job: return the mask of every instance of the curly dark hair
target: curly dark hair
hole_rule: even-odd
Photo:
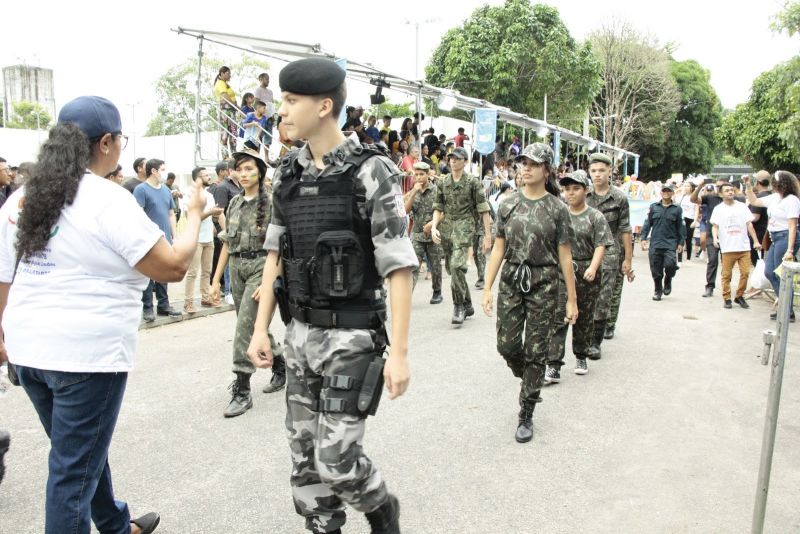
[[[27,259],[44,250],[50,238],[51,230],[58,220],[64,207],[72,204],[76,196],[80,182],[90,161],[93,147],[99,140],[90,141],[81,129],[72,124],[58,124],[50,130],[48,139],[41,147],[39,156],[32,175],[25,185],[25,204],[17,223],[17,254],[22,259]]]
[[[772,181],[772,189],[783,197],[790,195],[795,195],[796,197],[800,197],[800,185],[796,176],[790,172],[779,170],[774,175]]]

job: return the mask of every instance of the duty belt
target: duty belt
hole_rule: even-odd
[[[236,252],[230,253],[230,256],[239,258],[250,259],[254,259],[259,257],[263,257],[267,255],[267,250],[260,250],[258,251],[250,251]]]
[[[309,308],[289,303],[289,312],[294,319],[309,324],[325,328],[375,329],[382,326],[386,319],[386,309],[376,310],[330,310]]]

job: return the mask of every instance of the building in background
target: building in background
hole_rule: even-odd
[[[3,68],[3,90],[2,125],[5,126],[6,121],[12,118],[13,112],[13,104],[20,102],[36,102],[46,109],[52,118],[56,118],[53,76],[53,70],[29,65],[16,65]]]

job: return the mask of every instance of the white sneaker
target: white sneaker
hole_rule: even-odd
[[[234,300],[232,294],[229,294],[224,297],[224,301],[228,304],[230,305],[234,305]]]
[[[586,359],[580,359],[576,358],[576,365],[574,370],[575,374],[584,375],[588,373],[588,368],[587,364]]]

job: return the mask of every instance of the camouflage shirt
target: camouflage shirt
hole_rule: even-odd
[[[600,212],[593,208],[587,207],[585,211],[579,214],[574,214],[570,211],[570,216],[575,237],[572,246],[572,253],[573,259],[577,262],[587,262],[587,267],[593,257],[595,250],[598,246],[612,247],[614,242],[609,228],[607,222]]]
[[[497,226],[497,238],[504,238],[506,242],[505,259],[512,263],[528,262],[530,266],[559,266],[558,246],[562,244],[575,242],[568,208],[556,197],[549,193],[539,199],[528,199],[521,192],[516,192],[502,201],[498,209]]]
[[[232,198],[228,206],[225,231],[217,235],[220,240],[228,244],[229,253],[257,251],[262,249],[271,215],[271,201],[267,195],[264,208],[266,210],[263,225],[258,228],[257,223],[259,198],[245,199],[243,193]]]
[[[438,187],[437,197],[433,205],[433,209],[444,213],[447,225],[443,231],[455,246],[469,246],[476,231],[476,214],[482,214],[491,210],[486,199],[481,181],[474,176],[464,173],[457,182],[449,175],[442,179]]]
[[[370,221],[376,266],[378,272],[382,277],[398,269],[416,267],[418,263],[411,241],[407,234],[407,220],[400,183],[404,175],[388,158],[378,155],[367,159],[358,170],[356,187],[360,187],[364,193],[365,201],[358,206],[361,216]],[[312,182],[322,176],[326,176],[338,170],[354,149],[361,147],[357,135],[353,132],[345,141],[330,152],[323,155],[325,167],[321,170],[316,167],[308,145],[299,150],[297,161],[303,170],[302,181]],[[269,251],[279,251],[279,239],[286,231],[285,217],[277,194],[281,186],[280,167],[273,177],[272,216],[263,247]]]
[[[606,250],[603,265],[609,267],[624,260],[624,250],[622,242],[622,234],[632,232],[629,216],[629,204],[624,192],[612,185],[605,196],[599,196],[592,192],[587,195],[587,204],[603,214],[608,224],[614,240],[614,246]]]
[[[429,184],[426,189],[417,193],[412,204],[411,214],[413,219],[412,234],[412,240],[416,242],[432,242],[432,238],[431,234],[426,234],[422,231],[425,225],[432,221],[433,215],[433,204],[438,192],[435,185]]]

